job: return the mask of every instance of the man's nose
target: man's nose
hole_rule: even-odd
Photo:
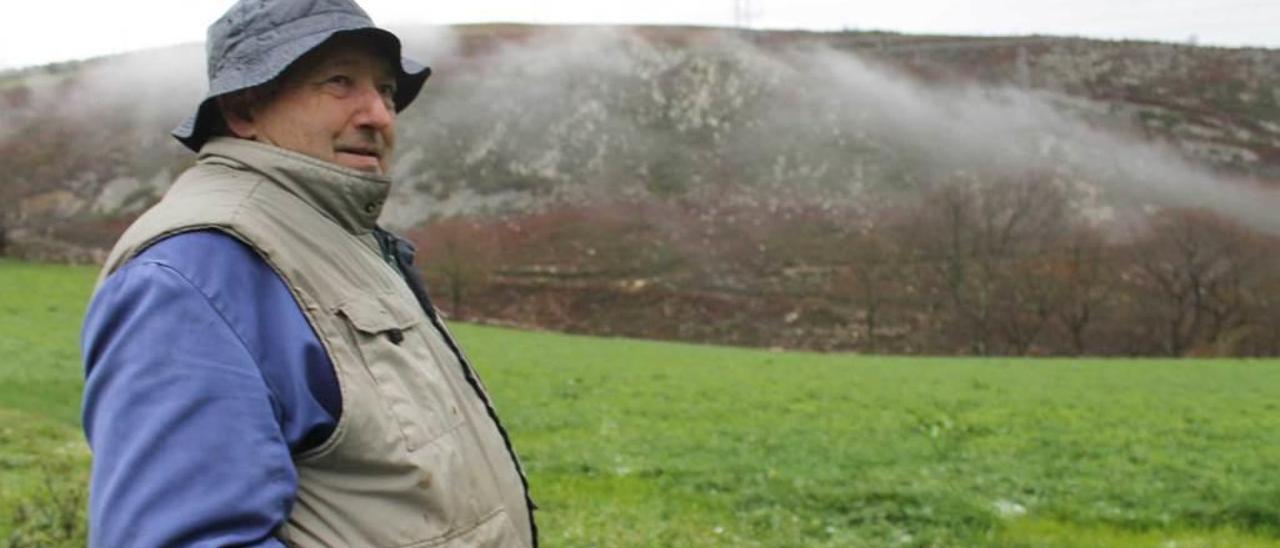
[[[358,99],[359,103],[359,111],[355,121],[357,126],[383,129],[393,124],[396,116],[393,103],[381,94],[375,86],[367,86],[362,89]]]

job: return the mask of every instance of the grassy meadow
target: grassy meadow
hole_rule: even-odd
[[[1280,546],[1280,360],[1222,361],[899,358],[791,353],[572,336],[460,325],[454,329],[486,380],[529,472],[545,547],[1153,546]],[[0,262],[0,546],[74,546],[82,543],[84,491],[89,457],[77,424],[81,380],[77,333],[95,269]]]

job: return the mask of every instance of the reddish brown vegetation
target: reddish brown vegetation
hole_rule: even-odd
[[[1114,227],[1084,225],[1068,210],[1066,198],[1051,182],[1033,181],[984,186],[948,185],[929,192],[916,203],[867,210],[793,201],[633,200],[559,206],[542,213],[484,221],[444,219],[415,232],[428,278],[446,309],[467,318],[579,332],[760,346],[898,353],[1053,355],[1276,355],[1279,351],[1280,242],[1197,210],[1166,210],[1150,217],[1142,230],[1118,236]]]

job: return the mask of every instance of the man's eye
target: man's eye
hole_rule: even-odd
[[[383,84],[378,87],[380,94],[385,97],[394,97],[398,87],[394,84]]]
[[[353,79],[347,76],[343,75],[334,75],[325,80],[325,83],[330,84],[334,84],[344,86],[348,86],[353,83]]]

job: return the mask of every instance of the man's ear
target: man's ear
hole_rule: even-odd
[[[245,139],[254,139],[257,133],[253,118],[250,102],[244,95],[237,93],[220,96],[215,99],[219,110],[225,122],[227,128],[233,136]]]

